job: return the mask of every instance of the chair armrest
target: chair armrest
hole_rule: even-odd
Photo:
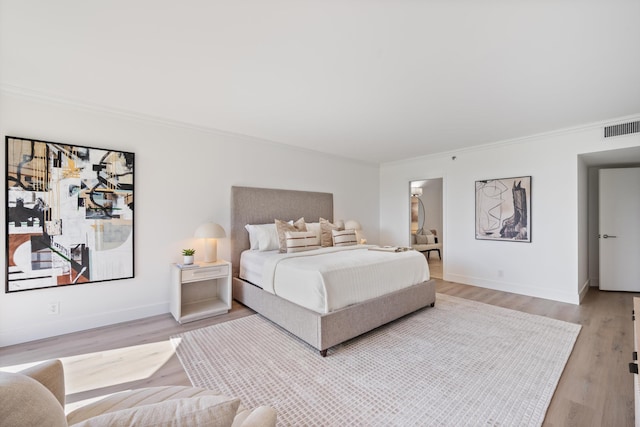
[[[63,366],[60,360],[52,360],[50,361],[44,362],[21,371],[20,373],[36,380],[48,389],[55,397],[64,409],[65,405],[65,390],[64,371]]]
[[[277,413],[272,407],[266,406],[261,406],[252,410],[247,417],[238,417],[234,422],[232,427],[236,427],[240,421],[239,427],[276,427]]]

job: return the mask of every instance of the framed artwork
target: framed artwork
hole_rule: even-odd
[[[13,292],[130,278],[134,276],[134,153],[6,136],[6,292]]]
[[[492,240],[526,242],[531,242],[531,176],[482,180],[475,182],[476,208],[475,221],[475,238],[482,240]]]

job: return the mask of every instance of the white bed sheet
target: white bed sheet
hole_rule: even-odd
[[[264,252],[246,251],[241,255],[240,277],[261,287],[266,291],[319,313],[326,313],[429,280],[429,269],[424,255],[416,251],[410,251],[395,253],[368,250],[368,245],[325,248],[312,251],[289,254],[283,254],[276,251]],[[260,275],[257,271],[261,264]]]
[[[263,267],[265,263],[270,257],[276,256],[279,254],[279,250],[271,251],[246,250],[241,253],[239,275],[240,278],[262,288],[263,274]]]

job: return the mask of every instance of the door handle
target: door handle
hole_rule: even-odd
[[[608,238],[617,238],[617,236],[614,236],[605,234],[604,233],[603,238],[607,239]]]

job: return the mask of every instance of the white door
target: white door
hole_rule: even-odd
[[[600,290],[640,292],[640,168],[621,168],[619,169],[601,169],[599,177],[599,216]]]

